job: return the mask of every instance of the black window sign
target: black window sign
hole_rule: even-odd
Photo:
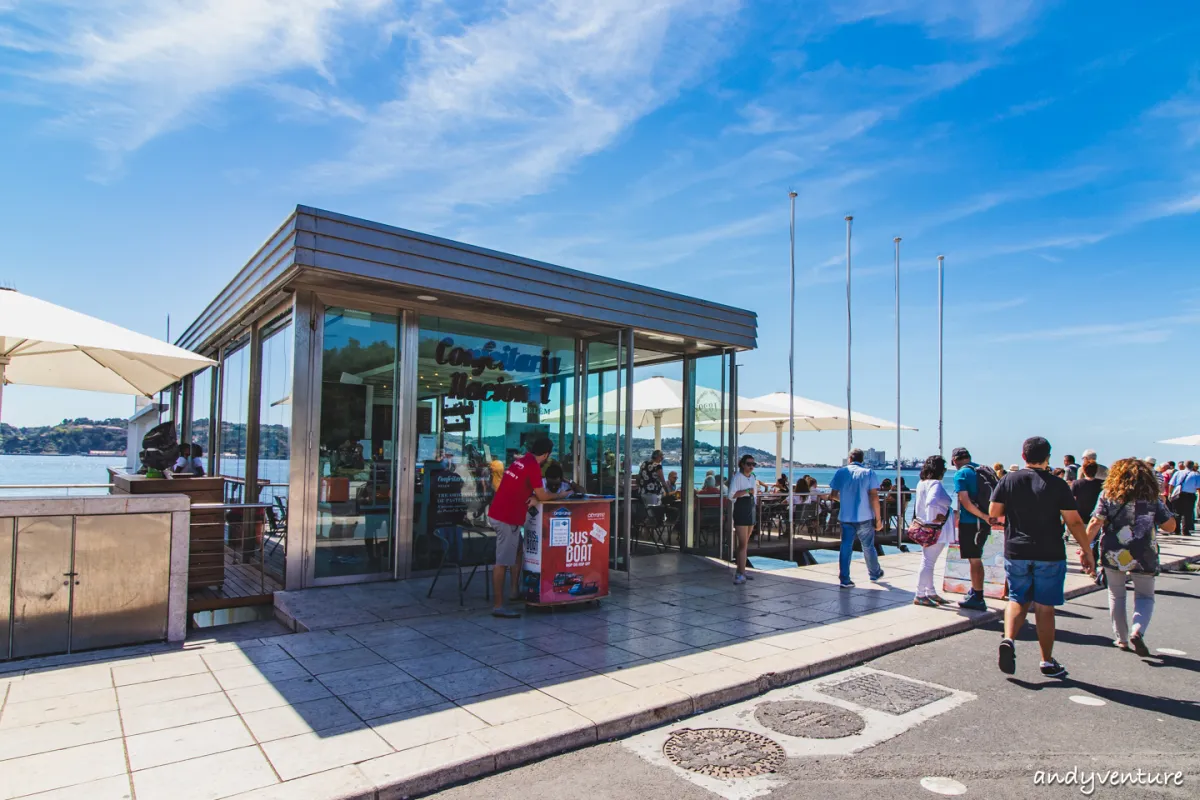
[[[472,403],[466,402],[451,406],[445,406],[442,413],[443,419],[443,430],[448,433],[470,431],[471,421],[467,417],[473,414],[474,408]],[[452,422],[450,418],[458,418]]]
[[[511,344],[500,347],[493,340],[474,350],[455,346],[453,338],[447,337],[439,341],[435,353],[436,364],[467,368],[467,370],[451,373],[448,398],[476,401],[493,401],[527,403],[531,402],[531,387],[538,392],[537,401],[544,405],[550,402],[553,377],[559,371],[561,359],[552,355],[550,350],[544,349],[538,354],[523,353]],[[489,370],[510,373],[522,373],[537,377],[524,381],[514,381],[508,376],[502,374],[489,381],[484,379],[484,372]]]

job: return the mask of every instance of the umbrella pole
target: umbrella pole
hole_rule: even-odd
[[[788,527],[789,546],[788,551],[789,562],[794,559],[794,506],[793,502],[794,484],[793,467],[794,459],[794,414],[795,392],[794,384],[795,314],[795,201],[798,194],[792,190],[789,194],[790,202],[790,258],[789,341],[789,416],[788,420],[789,432]],[[782,434],[782,425],[777,423],[777,451],[779,438]]]
[[[8,357],[0,356],[0,421],[2,421],[2,410],[3,392],[5,381],[5,376],[6,366],[10,363],[10,359]]]

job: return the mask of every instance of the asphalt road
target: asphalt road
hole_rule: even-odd
[[[1186,656],[1154,656],[1145,660],[1114,648],[1104,592],[1087,595],[1060,609],[1057,657],[1071,672],[1065,682],[1040,676],[1034,629],[1028,624],[1018,644],[1018,674],[1004,677],[996,667],[997,625],[900,651],[868,663],[870,667],[971,692],[977,698],[874,747],[850,756],[790,759],[781,774],[789,780],[767,796],[774,800],[938,797],[920,785],[922,776],[948,776],[966,785],[966,797],[1006,799],[1087,797],[1078,787],[1036,786],[1033,779],[1037,770],[1184,772],[1182,787],[1096,787],[1090,796],[1108,798],[1200,797],[1200,573],[1161,575],[1157,587],[1157,606],[1147,640],[1152,652],[1159,646],[1187,652]],[[439,800],[525,800],[550,797],[588,800],[670,798],[674,800],[711,800],[716,796],[663,768],[644,761],[615,741],[536,763],[438,793]],[[1083,706],[1069,700],[1071,695],[1087,695],[1107,701],[1104,706]]]

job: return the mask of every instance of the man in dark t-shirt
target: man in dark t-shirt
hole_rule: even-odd
[[[1096,477],[1099,465],[1094,462],[1085,463],[1082,472],[1084,476],[1073,482],[1071,487],[1081,519],[1085,521],[1090,520],[1105,482]]]
[[[1025,620],[1030,604],[1034,606],[1038,640],[1042,656],[1041,673],[1048,677],[1064,678],[1068,672],[1052,656],[1055,634],[1055,607],[1064,603],[1066,552],[1063,536],[1064,523],[1081,547],[1081,561],[1086,572],[1094,574],[1095,565],[1075,498],[1066,482],[1049,471],[1050,443],[1042,437],[1032,437],[1023,443],[1023,456],[1027,468],[1005,475],[991,495],[990,517],[1003,519],[1005,527],[1005,559],[1010,598],[1005,613],[1004,636],[999,648],[999,667],[1005,674],[1014,674],[1016,667],[1014,640]]]

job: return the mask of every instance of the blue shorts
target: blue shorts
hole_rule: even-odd
[[[1005,566],[1010,599],[1023,605],[1032,602],[1045,606],[1057,606],[1065,603],[1064,590],[1067,566],[1065,561],[1042,561],[1005,559]]]

